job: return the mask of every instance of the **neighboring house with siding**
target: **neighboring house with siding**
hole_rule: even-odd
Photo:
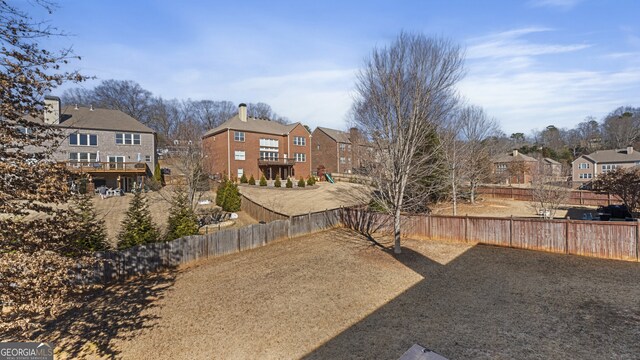
[[[311,151],[313,170],[317,170],[319,166],[324,166],[325,172],[332,173],[345,173],[350,174],[359,171],[364,164],[362,162],[366,151],[362,137],[356,128],[351,128],[348,132],[322,127],[317,127],[312,134],[314,143]]]
[[[226,176],[232,178],[239,178],[244,174],[248,178],[253,175],[258,180],[262,174],[268,179],[274,179],[279,174],[282,179],[292,178],[307,177],[311,175],[311,134],[300,122],[284,125],[267,119],[248,117],[246,105],[240,104],[238,114],[217,127],[206,132],[202,139],[203,157],[203,164],[206,170],[210,175],[218,177]]]
[[[492,169],[496,182],[507,184],[529,184],[532,180],[532,176],[537,168],[538,164],[538,160],[532,157],[522,154],[517,150],[513,150],[511,153],[498,155],[492,158]]]
[[[130,116],[118,110],[105,109],[89,107],[67,106],[62,109],[60,98],[53,96],[45,96],[45,103],[48,109],[44,115],[44,123],[60,128],[67,137],[55,151],[53,155],[56,160],[64,163],[73,172],[87,174],[95,187],[104,185],[110,188],[119,188],[125,191],[129,191],[133,188],[134,182],[141,184],[152,175],[156,162],[156,132]]]
[[[599,175],[618,168],[626,168],[640,165],[640,152],[636,151],[630,146],[624,149],[604,150],[597,151],[587,155],[583,155],[579,157],[572,162],[572,182],[578,186],[590,182]]]

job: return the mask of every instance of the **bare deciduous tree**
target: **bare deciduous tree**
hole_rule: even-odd
[[[401,253],[401,213],[422,205],[434,193],[433,182],[425,180],[441,169],[438,158],[441,150],[438,142],[432,141],[439,125],[452,111],[457,101],[455,86],[463,74],[463,57],[461,49],[449,41],[415,34],[401,33],[395,41],[388,47],[374,49],[357,78],[357,98],[354,103],[354,121],[370,140],[376,154],[371,171],[376,189],[374,196],[378,203],[394,218],[394,253]],[[407,196],[407,189],[413,189],[411,196]]]
[[[552,169],[543,165],[540,160],[538,164],[532,171],[532,179],[531,188],[534,206],[545,219],[553,219],[559,207],[567,202],[571,194],[571,189],[566,182],[558,182],[558,177],[554,175]]]
[[[480,183],[487,180],[491,174],[491,163],[487,140],[492,137],[497,135],[499,131],[499,127],[496,120],[487,116],[481,107],[471,105],[463,108],[460,114],[460,131],[466,146],[463,163],[465,167],[463,172],[466,180],[469,182],[471,203],[475,203],[476,193],[477,188]]]

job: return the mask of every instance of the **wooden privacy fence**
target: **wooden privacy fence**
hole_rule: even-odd
[[[622,260],[639,261],[640,231],[640,222],[617,222],[566,220],[551,220],[520,218],[464,217],[430,215],[432,216],[409,216],[404,219],[403,229],[405,236],[411,237],[459,242],[478,243],[552,252]]]
[[[572,190],[566,205],[606,206],[613,204],[621,204],[622,202],[619,197],[606,193],[601,193],[590,191]],[[532,189],[524,188],[500,187],[486,187],[484,186],[477,189],[478,194],[488,198],[504,198],[525,201],[533,201]]]
[[[253,218],[259,221],[270,222],[272,221],[289,219],[289,216],[269,209],[255,202],[247,197],[243,194],[240,195],[242,196],[241,203],[241,210],[245,212]]]
[[[107,284],[166,268],[170,268],[201,259],[234,253],[266,245],[272,241],[304,235],[329,229],[340,226],[340,209],[336,209],[291,217],[284,220],[275,220],[265,224],[253,224],[241,228],[227,229],[205,235],[198,235],[188,236],[171,241],[137,246],[126,250],[95,253],[101,260],[94,271],[94,281],[101,282]]]

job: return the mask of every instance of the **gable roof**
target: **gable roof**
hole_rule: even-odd
[[[492,161],[495,163],[501,163],[517,161],[533,162],[537,162],[537,159],[520,153],[516,153],[515,157],[513,153],[509,153],[507,154],[503,154],[493,157]]]
[[[553,160],[555,159],[547,158],[543,158],[543,161],[549,164],[554,165],[561,165],[561,163],[558,163],[560,162]]]
[[[149,133],[155,133],[155,131],[137,120],[121,111],[108,109],[98,108],[91,109],[84,107],[80,107],[76,108],[72,106],[67,106],[62,109],[60,116],[60,123],[56,126],[71,128],[76,128],[100,130],[116,130]]]
[[[277,135],[286,135],[298,125],[302,123],[298,122],[285,125],[267,119],[248,117],[246,122],[240,120],[239,114],[237,114],[220,125],[206,132],[203,137],[208,137],[227,130],[235,130],[261,133]]]
[[[321,127],[317,127],[317,129],[323,132],[328,136],[335,141],[339,143],[344,143],[351,144],[350,137],[349,133],[342,131],[334,129],[327,128]]]
[[[629,162],[633,162],[640,161],[640,152],[632,150],[630,154],[626,148],[624,149],[600,150],[595,152],[587,155],[583,155],[583,157],[594,162],[599,163],[610,163]]]

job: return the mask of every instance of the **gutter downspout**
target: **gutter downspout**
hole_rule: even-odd
[[[228,172],[228,177],[231,178],[230,165],[230,129],[227,129],[227,145],[228,143],[227,150],[227,154]]]

